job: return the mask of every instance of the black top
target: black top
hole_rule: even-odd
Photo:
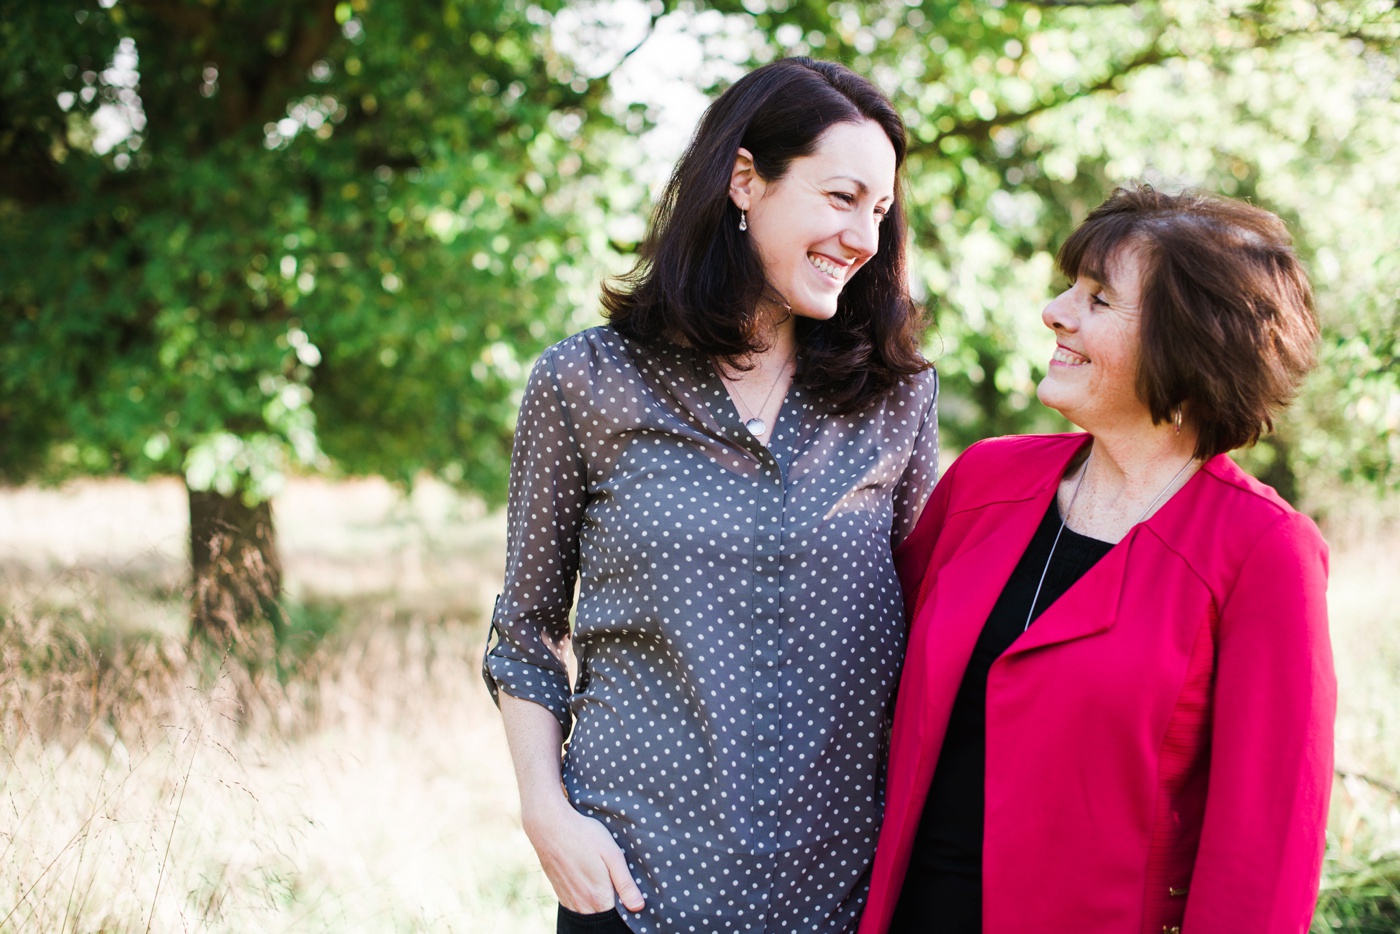
[[[906,877],[890,934],[939,934],[981,931],[981,872],[985,802],[986,690],[990,667],[1025,630],[1030,603],[1045,572],[1032,619],[1040,615],[1114,546],[1110,543],[1090,538],[1065,527],[1054,545],[1062,520],[1054,497],[1049,508],[993,608],[973,650],[950,715],[947,731],[920,821]]]

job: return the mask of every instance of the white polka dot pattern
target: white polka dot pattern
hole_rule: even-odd
[[[532,372],[520,414],[512,465],[506,582],[496,607],[484,670],[489,687],[548,707],[571,734],[564,763],[564,781],[574,806],[604,822],[621,845],[647,900],[643,913],[623,915],[637,932],[848,931],[857,925],[882,807],[884,743],[905,636],[902,599],[890,552],[912,528],[937,475],[936,374],[921,373],[860,416],[834,416],[799,386],[790,390],[766,448],[745,429],[708,357],[680,347],[649,350],[606,328],[593,328],[547,350]],[[571,637],[580,672],[572,692],[554,646],[567,635],[576,579],[580,590]]]

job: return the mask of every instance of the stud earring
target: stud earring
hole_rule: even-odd
[[[741,232],[745,232],[748,228],[745,210],[741,209],[741,216],[738,228]]]
[[[1171,411],[1171,419],[1176,434],[1180,434],[1183,420],[1183,409],[1181,404],[1177,404]]]

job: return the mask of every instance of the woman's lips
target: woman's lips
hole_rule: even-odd
[[[810,264],[820,272],[838,281],[843,279],[847,265],[843,265],[817,254],[809,253],[807,257]]]
[[[1089,359],[1062,346],[1057,345],[1056,349],[1052,355],[1051,362],[1057,364],[1069,366],[1080,366],[1090,363]]]

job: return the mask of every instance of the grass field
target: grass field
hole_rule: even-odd
[[[478,675],[485,611],[498,584],[504,539],[500,517],[430,484],[405,501],[379,483],[297,483],[280,499],[277,515],[295,629],[282,666],[251,671],[226,658],[186,650],[184,640],[185,499],[178,483],[92,482],[53,491],[21,489],[0,492],[0,932],[372,932],[423,931],[540,934],[552,930],[552,897],[522,834],[500,725]],[[1328,876],[1315,930],[1400,931],[1400,611],[1399,536],[1371,533],[1335,542],[1330,603],[1342,694]]]

